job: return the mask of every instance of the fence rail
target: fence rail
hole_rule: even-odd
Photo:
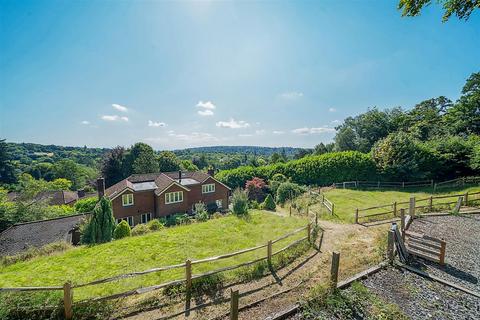
[[[377,221],[385,220],[399,217],[399,213],[401,209],[408,210],[408,212],[413,218],[416,214],[422,216],[422,212],[417,212],[417,208],[429,212],[433,211],[435,207],[449,205],[458,203],[460,197],[462,197],[463,205],[467,206],[469,204],[474,200],[480,199],[480,192],[471,193],[467,192],[463,194],[459,194],[436,196],[431,195],[430,197],[418,199],[412,197],[409,201],[395,202],[388,204],[365,208],[357,208],[355,211],[355,223],[370,222],[371,218],[380,217],[384,218],[376,220]],[[376,211],[386,208],[390,208],[392,209],[380,212]],[[451,201],[446,201],[443,199],[456,199]],[[434,200],[442,200],[444,201],[437,202]],[[426,204],[422,203],[426,202]]]
[[[381,187],[390,188],[404,188],[425,187],[429,186],[436,190],[442,188],[454,186],[462,186],[468,184],[480,184],[480,176],[474,176],[470,177],[462,177],[450,180],[437,182],[433,180],[409,181],[348,181],[336,183],[331,184],[336,188],[341,188],[345,189],[354,188],[383,188]]]
[[[217,256],[194,260],[187,260],[183,263],[179,264],[154,268],[147,270],[127,273],[96,280],[86,283],[73,285],[69,280],[62,286],[15,287],[8,287],[0,288],[0,292],[16,292],[39,291],[52,291],[57,290],[59,291],[64,290],[64,297],[65,319],[71,319],[73,310],[73,289],[75,289],[102,284],[131,277],[181,268],[185,268],[185,278],[171,281],[155,285],[133,289],[127,291],[106,296],[91,298],[75,302],[75,305],[121,298],[144,293],[155,291],[169,286],[185,284],[187,296],[187,306],[189,306],[193,280],[212,275],[218,273],[232,270],[251,265],[266,260],[270,265],[273,256],[277,255],[306,240],[311,241],[311,222],[305,226],[294,230],[264,244],[249,248]],[[257,250],[263,249],[267,248],[266,255],[253,260],[234,265],[211,270],[205,273],[197,274],[192,274],[192,266],[204,263],[214,262],[219,260],[233,257]],[[288,244],[284,247],[274,252],[272,249],[272,245],[299,233],[306,230],[307,235]],[[189,312],[187,307],[185,313]]]

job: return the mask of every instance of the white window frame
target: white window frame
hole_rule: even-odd
[[[202,194],[210,193],[214,193],[215,191],[215,184],[213,183],[209,184],[206,184],[202,185]]]
[[[116,220],[117,224],[121,223],[124,220],[128,223],[130,227],[133,227],[134,225],[134,218],[133,216],[129,216],[127,217],[121,218],[117,218]]]
[[[130,206],[134,205],[134,198],[133,193],[129,193],[127,194],[123,194],[122,197],[122,206],[127,207],[125,206]]]
[[[165,204],[170,204],[179,203],[183,202],[183,191],[177,191],[173,192],[165,193]]]
[[[222,209],[223,207],[223,203],[222,199],[220,199],[216,200],[216,202],[217,208]]]
[[[145,214],[141,214],[141,223],[144,224],[145,224],[152,220],[152,214],[150,213],[143,213]]]

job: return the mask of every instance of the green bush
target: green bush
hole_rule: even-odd
[[[282,205],[289,200],[291,200],[295,198],[306,191],[307,190],[303,187],[297,184],[290,182],[283,182],[285,183],[281,183],[277,190],[276,199],[277,203],[282,204]]]
[[[82,213],[93,212],[93,210],[98,200],[96,197],[90,197],[92,198],[81,199],[76,202],[74,206],[75,212]]]
[[[204,203],[200,202],[195,204],[195,219],[199,222],[203,222],[208,220],[209,218],[209,214],[206,209]]]
[[[164,224],[163,224],[157,219],[153,219],[147,223],[148,228],[152,231],[156,231],[161,229],[164,228]]]
[[[286,176],[280,173],[277,173],[272,176],[271,181],[276,181],[281,183],[283,182],[287,182],[288,180]]]
[[[238,216],[242,216],[248,214],[248,198],[246,192],[238,188],[233,192],[232,201],[232,210],[234,214]]]
[[[248,204],[249,209],[258,209],[260,208],[260,204],[255,200],[250,200]]]
[[[275,211],[276,207],[276,205],[273,198],[271,194],[268,194],[268,195],[265,199],[261,206],[264,209],[268,210]]]
[[[234,169],[220,171],[216,176],[217,179],[231,187],[241,187],[245,185],[246,181],[250,180],[254,177],[258,177],[270,181],[271,187],[274,175],[278,179],[283,179],[277,173],[290,178],[292,182],[305,185],[326,185],[342,181],[367,180],[376,180],[378,176],[375,164],[369,154],[353,151],[342,152],[328,153],[317,156],[306,157],[298,160],[264,166],[256,167],[245,166]]]
[[[117,224],[114,230],[114,235],[113,233],[114,239],[119,239],[130,236],[131,234],[131,229],[127,221],[123,220],[118,224]]]
[[[176,213],[178,214],[174,214],[175,223],[176,225],[180,225],[189,224],[191,221],[191,219],[188,214]]]
[[[149,227],[145,224],[138,224],[131,230],[131,234],[132,236],[136,236],[143,235],[150,232],[150,231]]]

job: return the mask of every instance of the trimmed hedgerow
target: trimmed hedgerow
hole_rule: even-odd
[[[305,185],[325,185],[340,181],[367,180],[377,179],[378,175],[375,164],[370,155],[354,151],[330,153],[317,156],[312,156],[283,163],[257,167],[253,167],[247,166],[229,170],[220,171],[215,177],[231,187],[240,187],[245,185],[246,181],[250,180],[254,177],[259,177],[268,181],[278,174],[282,174],[293,182]]]

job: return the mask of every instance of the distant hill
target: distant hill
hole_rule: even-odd
[[[272,147],[250,146],[210,146],[208,147],[198,147],[175,150],[173,151],[177,154],[196,153],[211,153],[234,154],[242,154],[262,156],[270,156],[274,153],[279,153],[280,155],[283,151],[289,157],[293,157],[297,151],[302,148],[286,147]]]

